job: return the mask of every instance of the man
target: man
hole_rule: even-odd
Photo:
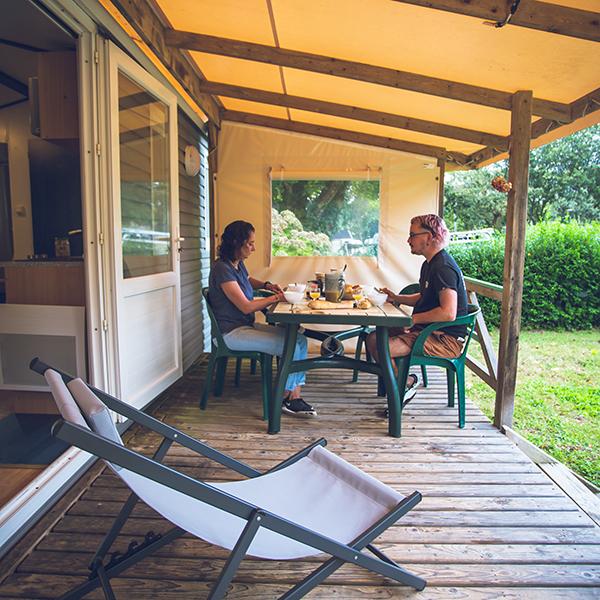
[[[463,275],[455,260],[444,249],[447,244],[449,232],[442,218],[433,214],[415,216],[411,221],[408,243],[412,254],[424,256],[425,260],[421,268],[419,283],[420,289],[419,293],[406,295],[395,294],[387,288],[382,289],[388,296],[388,301],[413,306],[413,326],[408,329],[391,329],[389,343],[391,357],[400,357],[409,355],[420,332],[428,323],[451,321],[467,313],[467,298]],[[453,326],[432,333],[427,339],[424,345],[425,352],[430,355],[451,358],[460,356],[466,332],[466,326]],[[404,401],[410,401],[415,395],[419,377],[412,373],[408,378]],[[367,346],[373,357],[377,360],[376,333],[371,333],[367,339]]]

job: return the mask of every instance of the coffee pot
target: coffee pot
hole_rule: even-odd
[[[336,270],[331,270],[331,272],[325,274],[325,297],[327,301],[334,302],[340,302],[344,294],[345,283],[344,272]]]

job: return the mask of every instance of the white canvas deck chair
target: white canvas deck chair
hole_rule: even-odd
[[[115,597],[109,581],[148,555],[186,533],[231,550],[220,575],[209,595],[210,599],[222,598],[226,593],[240,563],[246,555],[275,560],[299,559],[324,553],[332,557],[281,597],[287,600],[301,598],[346,562],[355,564],[421,591],[427,583],[398,565],[371,544],[374,539],[421,501],[418,491],[405,497],[325,449],[326,440],[321,439],[264,473],[236,460],[97,389],[34,359],[30,368],[45,376],[63,418],[54,424],[52,432],[56,437],[103,459],[133,492],[124,505],[91,562],[89,580],[65,594],[62,599],[80,598],[101,585],[107,600]],[[209,484],[192,478],[160,463],[174,441],[247,477],[242,481]],[[108,561],[106,556],[139,498],[175,526],[159,536],[149,532],[141,543],[132,542],[125,553],[114,552]],[[153,458],[149,458],[124,447],[107,409],[112,410],[164,437]]]

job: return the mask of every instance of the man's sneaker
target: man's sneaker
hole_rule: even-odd
[[[415,397],[417,390],[416,388],[419,384],[419,377],[416,373],[412,373],[408,375],[409,382],[406,388],[405,393],[403,399],[403,405],[405,405],[409,402]]]
[[[406,387],[405,393],[402,402],[403,407],[407,404],[416,396],[417,390],[416,388],[419,384],[419,376],[413,373],[409,374],[409,378],[412,377],[412,383]],[[387,406],[384,410],[384,418],[389,418],[389,412]]]
[[[282,411],[288,414],[299,416],[308,417],[312,417],[318,415],[315,409],[301,398],[296,398],[294,399],[289,399],[283,400],[282,407]]]

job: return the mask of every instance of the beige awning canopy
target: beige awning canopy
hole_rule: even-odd
[[[502,155],[507,148],[510,126],[511,95],[518,90],[532,90],[534,99],[532,145],[539,145],[600,121],[600,2],[596,0],[506,1],[488,0],[468,4],[460,0],[432,1],[352,0],[158,0],[168,47],[187,49],[205,81],[198,84],[195,96],[204,108],[208,96],[215,98],[220,118],[311,133],[438,156],[461,165],[478,166]],[[503,28],[492,23],[503,21],[517,4],[515,12]]]

